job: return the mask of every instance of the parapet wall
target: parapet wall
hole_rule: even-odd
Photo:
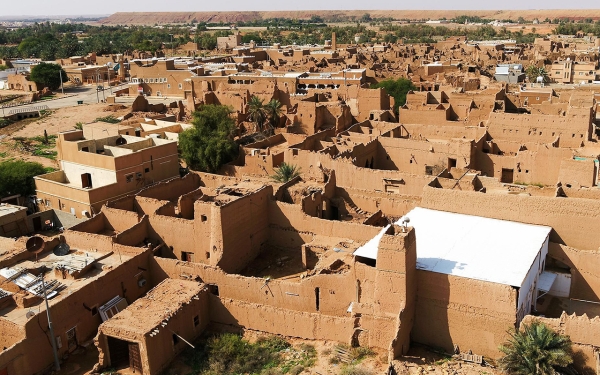
[[[426,186],[423,190],[422,206],[426,208],[486,217],[532,224],[552,226],[553,230],[550,235],[550,241],[581,249],[598,249],[600,245],[600,236],[590,235],[597,232],[600,222],[600,201],[588,199],[577,199],[497,194],[438,189]]]

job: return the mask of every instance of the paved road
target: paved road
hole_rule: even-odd
[[[26,110],[45,105],[50,109],[55,109],[78,106],[78,101],[83,101],[84,104],[94,104],[104,100],[107,97],[111,95],[111,90],[107,89],[97,91],[95,86],[85,86],[65,89],[65,95],[71,95],[64,98],[49,100],[44,100],[22,105],[2,108],[7,115],[12,109]],[[174,101],[184,99],[181,97],[147,97],[150,103],[154,104]],[[123,104],[131,104],[135,99],[134,95],[130,97],[120,97],[116,98],[116,103]],[[126,87],[128,84],[112,87],[113,91]]]

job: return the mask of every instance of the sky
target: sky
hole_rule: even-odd
[[[475,0],[422,0],[418,1],[396,0],[305,0],[301,1],[253,0],[204,1],[192,0],[144,0],[140,1],[128,0],[104,0],[95,2],[66,0],[28,0],[24,2],[5,0],[0,0],[0,18],[4,16],[27,15],[35,16],[66,15],[86,15],[111,14],[119,11],[128,12],[135,11],[156,12],[179,11],[205,11],[282,10],[311,10],[346,9],[350,10],[361,9],[377,10],[396,9],[459,9],[470,10],[509,9],[538,9],[542,6],[546,9],[563,9],[575,6],[578,9],[599,9],[600,5],[596,0],[579,0],[575,2],[570,2],[562,0],[549,0],[541,1],[526,0],[507,2],[498,2]]]

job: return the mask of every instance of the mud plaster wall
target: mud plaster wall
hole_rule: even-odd
[[[170,317],[165,327],[159,326],[159,333],[154,336],[149,336],[149,332],[132,334],[129,330],[125,332],[109,326],[102,326],[96,339],[101,353],[101,363],[102,368],[111,367],[110,358],[110,350],[108,346],[107,336],[118,338],[125,341],[138,343],[141,357],[143,373],[149,375],[158,374],[167,367],[177,354],[187,348],[187,344],[180,339],[176,345],[173,340],[173,332],[192,343],[204,330],[210,321],[208,293],[204,290],[198,294],[198,299],[193,299],[183,306]],[[195,326],[194,317],[198,317],[199,324]]]
[[[529,315],[524,318],[521,324],[521,329],[523,324],[530,324],[535,321],[541,322],[560,334],[568,335],[573,343],[574,359],[574,363],[577,370],[587,375],[595,375],[597,370],[598,363],[597,361],[598,349],[600,346],[600,317],[595,317],[591,319],[585,315],[582,316],[568,315],[564,311],[560,318],[547,318],[537,317]]]
[[[10,347],[25,337],[25,332],[22,326],[20,326],[4,318],[0,318],[0,332],[2,332],[2,335],[0,335],[0,349],[4,350],[6,348]]]
[[[110,224],[111,227],[117,232],[122,232],[132,227],[139,222],[139,216],[136,212],[119,210],[105,206],[104,205],[102,211],[106,219]]]
[[[71,294],[63,291],[64,296],[60,299],[51,301],[50,306],[55,336],[61,336],[62,347],[59,351],[59,358],[68,352],[66,332],[75,326],[78,343],[82,343],[96,335],[101,319],[99,313],[93,316],[88,308],[101,305],[118,295],[125,297],[129,304],[140,297],[148,291],[150,283],[143,287],[138,287],[138,280],[149,276],[147,271],[140,271],[139,267],[149,270],[149,262],[150,252],[148,251],[126,261],[119,267],[102,273],[77,290],[73,290]],[[0,369],[8,366],[10,374],[35,374],[50,366],[53,361],[52,350],[47,333],[48,329],[47,317],[44,310],[28,320],[25,326],[27,340],[0,354]],[[30,353],[36,353],[35,357]]]
[[[221,248],[217,247],[216,256],[220,258],[217,265],[227,272],[237,272],[245,267],[249,261],[255,258],[264,247],[269,238],[269,206],[274,189],[270,186],[266,186],[256,192],[237,199],[232,202],[220,207],[217,223],[221,227],[223,243]]]
[[[550,241],[563,244],[580,249],[597,249],[600,245],[600,236],[593,236],[589,233],[595,233],[600,223],[600,202],[589,199],[578,199],[507,195],[438,189],[429,187],[424,187],[423,192],[422,206],[426,208],[526,223],[551,226],[553,230],[550,235]]]
[[[352,274],[317,275],[299,282],[293,282],[282,280],[270,280],[268,288],[262,288],[265,279],[226,274],[211,266],[182,262],[169,259],[156,258],[151,272],[158,277],[186,278],[190,275],[199,275],[203,282],[218,285],[219,296],[211,296],[210,303],[211,321],[221,324],[309,339],[322,339],[339,341],[350,343],[354,330],[355,319],[346,311],[350,303],[355,299],[356,290],[347,286],[356,283]],[[367,333],[363,340],[364,344],[389,350],[393,339],[397,336],[399,324],[397,318],[399,311],[387,314],[383,313],[377,314],[373,307],[365,306],[361,323]],[[320,293],[320,304],[317,312],[315,301],[315,290],[318,286]],[[374,297],[366,295],[364,303],[373,303]],[[376,271],[371,267],[371,273]]]
[[[300,247],[301,243],[297,243],[291,240],[299,233],[316,234],[330,237],[349,238],[361,242],[365,242],[376,236],[382,228],[366,226],[361,224],[343,222],[335,220],[329,220],[321,219],[309,216],[303,213],[297,206],[282,202],[272,202],[269,206],[269,221],[272,234],[268,241],[280,243],[287,242],[281,238],[277,238],[277,236],[284,236],[290,239],[290,245]],[[285,231],[291,232],[286,236]]]
[[[144,216],[140,222],[135,224],[131,227],[116,235],[114,241],[119,244],[127,246],[135,246],[139,245],[143,243],[145,239],[149,237],[149,232],[148,225],[149,221],[148,216]]]
[[[571,279],[571,283],[570,298],[600,302],[600,276],[597,271],[600,267],[600,250],[580,250],[551,242],[549,244],[549,256],[560,261],[570,267]]]
[[[472,350],[475,354],[488,356],[494,358],[498,357],[500,353],[497,348],[507,337],[506,331],[516,325],[516,317],[517,291],[510,286],[421,270],[417,270],[417,298],[414,328],[412,334],[412,339],[417,342],[444,349],[447,353],[453,353],[453,346],[458,345],[462,353]]]

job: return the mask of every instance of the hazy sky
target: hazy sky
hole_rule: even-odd
[[[0,16],[29,15],[109,14],[120,11],[214,11],[218,10],[229,11],[258,10],[311,10],[334,9],[465,9],[473,10],[482,9],[538,9],[542,7],[546,9],[563,9],[567,8],[586,9],[600,8],[600,4],[595,0],[580,0],[573,2],[561,0],[553,0],[537,1],[529,0],[497,2],[476,0],[421,0],[415,1],[399,0],[304,0],[300,1],[252,0],[203,1],[195,0],[109,0],[95,1],[83,0],[79,1],[67,0],[27,0],[23,1],[5,0],[0,0]]]

